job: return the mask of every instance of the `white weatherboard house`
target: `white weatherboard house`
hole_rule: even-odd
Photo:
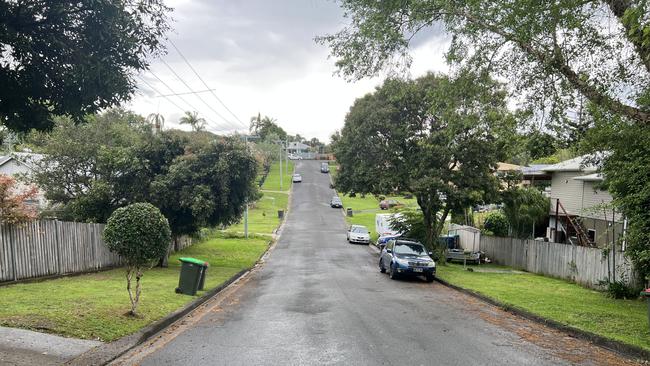
[[[624,228],[623,217],[611,207],[612,196],[606,191],[601,189],[599,185],[604,179],[595,166],[586,162],[587,155],[575,158],[542,168],[551,176],[549,224],[547,231],[547,236],[550,240],[561,243],[604,247],[611,243],[622,235]]]
[[[22,152],[16,152],[4,156],[0,155],[0,174],[12,176],[18,180],[18,191],[28,188],[26,184],[20,182],[20,177],[24,175],[29,176],[34,170],[33,162],[42,159],[42,155]],[[39,190],[35,200],[25,203],[36,205],[40,208],[46,207],[47,202],[42,191]]]
[[[310,146],[307,145],[299,142],[290,142],[287,146],[287,152],[288,154],[292,154],[296,156],[299,156],[304,159],[313,159],[315,154],[311,152],[310,151]]]

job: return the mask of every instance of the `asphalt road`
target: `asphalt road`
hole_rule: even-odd
[[[377,253],[368,246],[348,244],[345,239],[345,224],[341,210],[331,209],[327,203],[334,193],[329,187],[329,176],[319,172],[319,163],[312,161],[297,162],[297,171],[303,175],[303,183],[294,185],[289,215],[280,239],[263,266],[224,303],[207,312],[196,322],[156,346],[151,341],[148,352],[136,358],[138,350],[123,359],[122,363],[138,362],[147,365],[302,365],[322,364],[353,365],[496,365],[632,364],[613,353],[520,318],[435,283],[431,284],[418,279],[393,281],[377,270]]]

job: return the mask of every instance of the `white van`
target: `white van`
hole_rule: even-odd
[[[400,215],[398,212],[393,214],[376,214],[375,223],[375,229],[379,236],[388,236],[397,235],[401,234],[396,230],[390,226],[390,221],[392,217]]]

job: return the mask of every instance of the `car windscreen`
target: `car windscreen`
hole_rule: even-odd
[[[368,232],[368,230],[364,228],[358,227],[353,227],[351,231],[355,233],[367,234]]]
[[[396,243],[394,251],[396,254],[411,255],[426,255],[427,252],[423,245],[415,243]]]

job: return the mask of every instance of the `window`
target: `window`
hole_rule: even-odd
[[[596,235],[596,231],[592,229],[588,229],[587,232],[588,239],[593,243],[594,241],[595,243]]]

